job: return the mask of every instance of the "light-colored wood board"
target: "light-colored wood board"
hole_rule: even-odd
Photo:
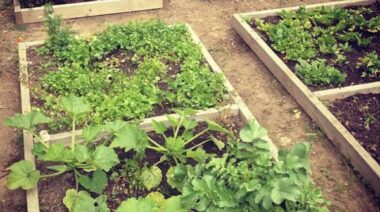
[[[373,4],[377,0],[348,0],[344,1],[335,1],[331,2],[323,3],[308,5],[304,6],[308,9],[312,9],[314,8],[323,6],[328,7],[338,7],[357,6],[361,6]],[[260,18],[270,16],[276,16],[280,12],[283,10],[293,11],[298,9],[301,6],[297,6],[293,7],[281,8],[269,10],[266,10],[258,11],[243,13],[238,14],[242,17],[253,17]]]
[[[323,90],[314,92],[314,95],[323,100],[329,100],[340,99],[344,98],[358,94],[379,93],[380,93],[380,82],[372,82],[374,83],[369,83],[338,88]]]
[[[22,43],[18,44],[19,53],[18,51],[19,57],[19,65],[20,63],[19,72],[20,87],[21,105],[22,113],[27,113],[31,111],[28,78],[27,70],[26,53],[26,45]],[[24,155],[24,159],[30,161],[35,162],[35,158],[31,151],[33,147],[33,135],[28,132],[24,130],[23,133]],[[29,212],[39,212],[38,192],[36,187],[26,191],[27,199],[27,208]]]
[[[367,180],[377,192],[380,192],[380,184],[378,183],[380,179],[380,168],[376,161],[371,156],[331,113],[319,100],[298,78],[274,52],[265,42],[242,18],[244,15],[237,14],[233,16],[233,27],[243,39],[263,62],[273,74],[304,109],[309,115],[323,130],[329,138],[340,151]],[[273,11],[269,11],[267,15],[264,11],[255,16],[256,12],[252,13],[250,17],[263,17],[269,15],[273,15]],[[344,6],[348,6],[348,1],[341,2]],[[336,2],[333,6],[343,6]],[[359,5],[358,1],[354,1],[354,5]]]
[[[239,114],[239,109],[238,105],[228,105],[224,107],[217,109],[213,108],[197,112],[193,117],[198,121],[213,120],[222,119],[220,118],[235,116]],[[167,118],[167,115],[163,115],[155,117],[143,119],[139,126],[143,129],[148,132],[153,130],[153,121],[159,121],[163,122],[167,126],[171,125]],[[70,144],[72,132],[64,132],[62,133],[47,135],[46,141],[50,143],[62,143],[66,145]],[[75,132],[77,141],[80,142],[84,139],[81,136],[83,130],[78,130]],[[169,116],[174,118],[178,118],[180,116],[176,114],[170,114]],[[101,136],[107,136],[104,132]]]
[[[247,106],[238,93],[234,88],[228,79],[224,74],[222,70],[210,54],[206,47],[203,44],[195,32],[191,27],[190,25],[187,25],[188,28],[194,41],[199,45],[206,60],[210,66],[213,71],[217,73],[221,73],[223,77],[225,84],[226,87],[234,101],[238,106],[240,109],[240,118],[245,122],[247,122],[252,119],[255,119],[253,115]],[[267,141],[270,144],[273,157],[277,160],[278,154],[278,150],[277,148],[269,137],[270,136],[265,136],[263,139]]]
[[[104,0],[100,1],[94,1],[78,3],[55,5],[53,6],[55,14],[60,15],[65,19],[84,17],[102,15],[120,13],[136,11],[154,9],[158,9],[163,7],[163,0]],[[44,21],[44,7],[26,8],[20,8],[19,0],[14,0],[15,6],[16,24],[42,22]]]

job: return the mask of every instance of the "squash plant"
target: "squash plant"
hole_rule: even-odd
[[[38,125],[53,121],[38,111],[6,118],[3,124],[7,126],[23,129],[33,134],[35,138],[33,153],[52,173],[42,174],[31,161],[22,160],[10,166],[7,185],[9,189],[30,189],[36,186],[40,180],[50,177],[57,177],[66,172],[72,172],[75,178],[75,188],[67,190],[62,201],[70,212],[91,211],[111,212],[106,202],[111,198],[104,190],[112,178],[113,169],[124,160],[115,150],[134,151],[137,157],[129,160],[139,160],[145,156],[147,148],[163,156],[150,167],[143,167],[139,177],[146,190],[150,191],[165,180],[174,189],[178,191],[178,195],[170,196],[159,190],[137,198],[129,198],[120,203],[116,211],[218,211],[293,211],[297,210],[318,211],[327,211],[326,206],[328,202],[323,197],[321,191],[314,186],[310,177],[310,170],[307,159],[310,148],[309,144],[303,143],[295,145],[290,151],[281,150],[276,161],[272,156],[269,144],[261,138],[268,133],[254,120],[250,120],[237,136],[214,121],[207,121],[200,132],[193,131],[199,123],[191,118],[192,110],[175,111],[180,115],[176,118],[168,116],[169,126],[161,122],[154,122],[154,133],[163,137],[160,143],[136,125],[118,120],[101,125],[95,125],[84,129],[81,141],[75,136],[76,120],[89,112],[89,104],[81,97],[71,95],[61,99],[61,106],[72,122],[72,140],[68,146],[56,143],[48,143],[37,133]],[[202,147],[205,142],[211,142],[224,153],[220,156],[208,153]],[[210,130],[228,136],[227,143],[220,141],[208,133]],[[160,162],[171,166],[167,172],[163,173],[159,166]],[[126,174],[133,170],[124,170]]]

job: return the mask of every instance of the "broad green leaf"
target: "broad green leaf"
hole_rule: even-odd
[[[144,169],[144,171],[142,172],[140,177],[143,184],[148,190],[152,190],[151,189],[156,187],[159,186],[162,180],[162,172],[160,168],[156,166],[152,166],[152,167]]]
[[[128,124],[123,130],[116,133],[116,137],[112,142],[110,146],[111,147],[113,148],[118,147],[123,148],[126,152],[132,149],[140,153],[144,152],[149,143],[148,140],[146,132],[137,126],[136,125]]]
[[[125,121],[119,120],[115,120],[117,121],[110,122],[105,125],[104,129],[110,133],[112,134],[116,134],[115,133],[120,131],[127,127],[128,125]]]
[[[271,198],[273,202],[277,204],[281,204],[285,199],[291,201],[296,202],[301,192],[297,185],[294,182],[294,181],[289,178],[283,178],[281,179],[276,179],[273,184],[273,188],[271,192]]]
[[[9,168],[10,172],[8,176],[8,178],[7,185],[10,190],[14,190],[20,188],[27,190],[32,188],[36,186],[40,178],[40,171],[36,170],[34,165],[33,162],[24,160],[15,163],[11,166]]]
[[[162,207],[162,211],[165,212],[185,212],[190,210],[185,209],[181,202],[181,196],[171,196],[171,197],[167,199]]]
[[[218,139],[213,136],[210,137],[212,142],[217,146],[220,151],[223,150],[224,146],[225,148],[225,143],[222,141]]]
[[[41,124],[48,123],[52,120],[40,112],[31,112],[26,114],[22,114],[16,113],[13,117],[9,117],[4,120],[4,125],[8,127],[12,127],[16,128],[23,129],[30,131],[34,131],[36,129],[36,125]]]
[[[185,129],[186,130],[190,130],[195,128],[198,124],[196,120],[195,119],[185,118],[182,124]]]
[[[310,153],[311,145],[308,143],[298,143],[300,144],[295,144],[292,148],[290,152],[291,155],[293,155],[297,156],[302,159],[307,159],[308,157],[309,151]]]
[[[94,205],[95,204],[95,200],[90,196],[90,194],[85,191],[80,191],[78,192],[74,189],[70,189],[66,191],[66,195],[63,200],[64,205],[68,208],[70,212],[94,212],[96,209]]]
[[[217,122],[209,120],[207,121],[206,121],[208,125],[208,129],[212,131],[222,132],[227,134],[231,134],[231,132],[220,125]]]
[[[171,151],[179,155],[181,155],[185,150],[185,141],[180,137],[175,138],[173,137],[168,137],[165,141],[165,147]]]
[[[166,116],[172,127],[177,127],[179,124],[179,120],[173,116],[172,115],[168,115]]]
[[[81,163],[88,161],[90,158],[90,153],[88,147],[83,145],[77,145],[74,151],[74,156],[77,161]]]
[[[154,120],[153,121],[153,128],[156,133],[161,134],[165,133],[167,129],[164,123],[160,121],[159,122]]]
[[[103,130],[103,126],[101,125],[96,125],[94,126],[87,127],[83,130],[82,134],[82,138],[83,136],[84,140],[88,142],[93,141],[98,138],[98,137],[102,131]]]
[[[205,162],[205,161],[209,156],[205,151],[205,150],[201,148],[197,148],[196,150],[187,151],[186,154],[186,156],[193,159],[199,163],[201,163]]]
[[[242,130],[241,128],[239,135],[241,139],[245,142],[252,142],[263,137],[263,136],[267,135],[267,131],[262,127],[261,127],[257,121],[252,119],[248,123]]]
[[[100,194],[102,193],[107,185],[107,175],[100,169],[99,169],[94,172],[93,173],[91,178],[85,175],[80,175],[78,179],[78,182],[86,189],[92,192],[94,192]]]
[[[92,155],[92,163],[97,167],[104,170],[104,171],[108,172],[111,168],[119,163],[118,155],[116,153],[113,149],[105,146],[97,146],[95,150]]]
[[[192,175],[192,172],[194,172],[193,168],[190,166],[186,166],[182,164],[178,164],[178,165],[173,167],[173,166],[169,168],[166,175],[168,184],[174,189],[181,191],[184,184],[190,175]]]
[[[151,200],[147,198],[142,198],[138,199],[134,198],[130,198],[125,201],[122,202],[120,206],[116,209],[116,212],[155,212],[155,203]]]
[[[165,204],[165,198],[163,194],[159,192],[152,192],[150,193],[145,197],[151,200],[155,203],[155,205],[160,207]]]
[[[73,155],[72,151],[67,148],[62,144],[53,144],[46,150],[45,154],[43,154],[42,158],[44,161],[57,162],[69,162],[73,160]]]
[[[91,111],[91,107],[89,103],[85,101],[86,100],[82,97],[78,97],[72,94],[71,95],[67,97],[63,97],[62,101],[61,99],[61,104],[65,111],[72,115],[78,115],[89,112]]]
[[[107,196],[105,195],[100,195],[100,196],[96,198],[96,202],[97,206],[95,210],[95,212],[108,212],[112,211],[108,208],[107,203]]]

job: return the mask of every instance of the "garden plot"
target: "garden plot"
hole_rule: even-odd
[[[86,0],[72,1],[37,1],[13,0],[15,16],[16,16],[16,24],[22,24],[40,22],[44,22],[44,9],[43,4],[50,2],[52,2],[55,13],[61,15],[65,19],[84,17],[112,14],[121,13],[144,10],[158,9],[163,7],[163,0],[110,0],[98,1],[94,0],[90,1]],[[63,5],[62,2],[66,2]]]
[[[28,211],[68,210],[73,211],[174,211],[239,210],[243,209],[272,210],[282,208],[286,210],[326,210],[327,203],[319,189],[314,186],[309,176],[310,172],[307,158],[310,150],[310,144],[301,143],[288,150],[278,152],[270,140],[265,129],[260,126],[188,25],[167,26],[160,22],[134,23],[119,27],[113,27],[89,41],[81,40],[56,24],[58,20],[53,17],[48,24],[49,38],[39,50],[40,56],[52,54],[58,63],[45,65],[39,74],[31,75],[27,61],[27,48],[41,43],[20,44],[20,80],[23,113],[7,118],[4,122],[6,126],[24,129],[24,143],[25,159],[9,167],[8,188],[27,190]],[[144,73],[146,64],[150,72],[141,79],[148,80],[155,74],[154,82],[145,82],[146,89],[161,85],[168,93],[158,96],[177,106],[161,116],[135,121],[131,118],[120,118],[102,119],[94,111],[98,110],[92,96],[101,92],[100,86],[107,85],[107,80],[118,80],[111,74],[121,72],[128,76],[126,80],[134,85],[136,78],[130,73]],[[102,55],[120,55],[118,51],[114,51],[115,43],[125,51],[124,57],[130,56],[139,62],[135,72],[119,68],[128,67],[112,60],[103,60]],[[171,63],[181,63],[178,74],[205,74],[200,77],[189,78],[198,85],[193,87],[182,81],[175,83],[180,76],[164,74],[173,70],[165,67],[176,67]],[[104,69],[110,70],[100,83],[90,75],[100,73]],[[45,131],[60,126],[71,133],[50,134]],[[98,42],[91,51],[86,51],[86,42]],[[84,83],[96,81],[97,92],[91,93],[92,85]],[[131,45],[139,49],[137,57],[131,51]],[[147,57],[152,47],[155,53],[153,57]],[[122,46],[118,43],[131,34]],[[162,36],[157,44],[153,36]],[[180,98],[182,89],[187,98]],[[171,49],[169,54],[160,48]],[[121,87],[133,88],[127,83]],[[30,104],[42,100],[43,104]],[[170,42],[176,42],[177,46],[171,46]],[[90,55],[98,56],[92,61]],[[70,75],[75,75],[72,80],[68,80]],[[145,97],[135,103],[144,102]],[[178,103],[191,104],[187,107]],[[83,77],[74,74],[88,74]],[[142,38],[148,43],[140,43]],[[112,93],[108,86],[107,94]],[[92,71],[83,73],[83,69]],[[51,75],[58,74],[50,80]],[[76,128],[84,128],[81,132]]]
[[[239,14],[233,16],[233,27],[289,92],[321,128],[342,153],[365,178],[377,192],[379,192],[380,166],[328,109],[320,100],[327,98],[341,98],[363,93],[376,93],[380,90],[379,59],[379,28],[380,24],[379,5],[376,1],[344,1],[298,7],[288,8]]]

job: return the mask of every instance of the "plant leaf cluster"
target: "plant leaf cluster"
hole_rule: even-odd
[[[350,51],[352,46],[366,47],[372,42],[374,34],[379,32],[380,22],[380,17],[365,18],[370,16],[375,12],[368,8],[349,9],[332,7],[318,7],[309,11],[304,7],[300,7],[298,10],[292,11],[283,10],[279,15],[280,20],[272,22],[267,21],[264,19],[253,19],[254,23],[259,30],[265,33],[269,37],[272,47],[278,52],[284,55],[285,60],[294,61],[296,64],[296,74],[307,84],[312,86],[323,85],[337,85],[345,81],[345,75],[332,66],[346,62],[346,53]],[[363,72],[362,77],[370,76],[365,73],[371,73],[370,68],[363,65],[362,68]],[[328,58],[333,58],[329,63],[325,60],[317,59],[324,56]],[[361,67],[362,62],[358,62]]]
[[[42,54],[52,55],[57,66],[57,70],[43,73],[38,84],[33,90],[34,97],[43,104],[35,110],[52,115],[56,121],[49,124],[49,130],[57,131],[68,128],[71,121],[62,116],[60,104],[61,98],[72,94],[82,97],[90,103],[91,112],[89,113],[90,119],[86,123],[85,118],[76,120],[82,125],[99,124],[118,119],[131,120],[143,118],[154,115],[154,109],[165,103],[171,108],[183,108],[202,109],[220,105],[225,99],[226,90],[221,74],[212,72],[210,68],[205,62],[200,47],[194,43],[186,26],[180,24],[169,26],[160,21],[153,20],[145,22],[132,22],[124,25],[110,26],[105,30],[87,39],[78,37],[69,29],[61,25],[61,20],[47,9],[47,30],[49,36],[44,46],[39,49]],[[127,73],[119,64],[128,63],[131,69],[131,73]],[[117,51],[125,53],[124,58],[115,58],[111,55]]]

